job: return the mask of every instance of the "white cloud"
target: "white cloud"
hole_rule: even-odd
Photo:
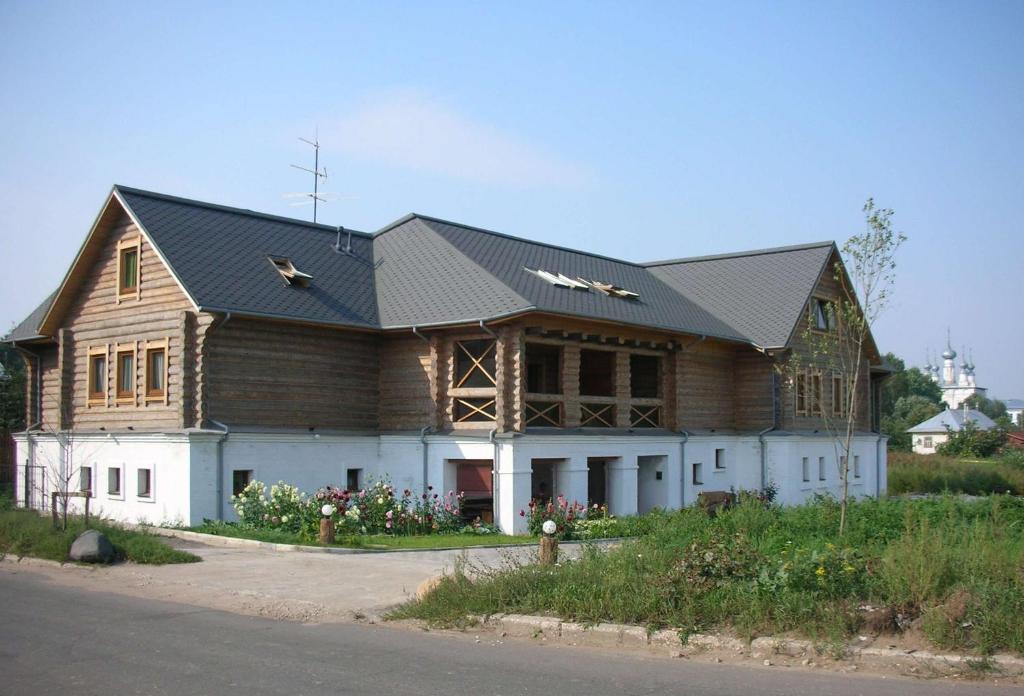
[[[592,177],[587,167],[560,158],[507,132],[476,120],[439,100],[417,91],[398,91],[380,94],[366,101],[351,114],[342,118],[335,137],[341,148],[350,155],[367,161],[445,175],[476,182],[521,186],[552,186],[562,188],[574,188],[585,185]]]

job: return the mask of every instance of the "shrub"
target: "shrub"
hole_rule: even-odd
[[[728,537],[716,529],[709,537],[695,540],[686,550],[671,570],[669,576],[670,583],[677,592],[688,593],[694,589],[703,590],[724,586],[736,580],[752,580],[758,576],[764,561],[763,557],[752,545],[748,536],[740,531]]]
[[[950,432],[947,440],[938,446],[937,451],[941,455],[979,457],[989,457],[996,453],[1006,442],[1006,431],[999,427],[988,430],[980,430],[971,420],[965,420],[962,429],[956,432]]]
[[[586,516],[587,507],[575,501],[570,504],[564,496],[560,495],[553,501],[549,500],[545,502],[531,499],[528,505],[528,510],[520,510],[520,516],[526,517],[530,534],[537,536],[541,535],[543,523],[549,520],[554,521],[556,525],[555,537],[561,539],[568,539],[573,537],[577,521]]]

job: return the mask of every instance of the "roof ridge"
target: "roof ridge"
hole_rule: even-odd
[[[219,204],[121,185],[116,183],[113,188],[117,191],[181,204],[188,205],[264,219],[311,228],[336,234],[339,227],[320,223],[315,223],[273,214],[256,211],[249,209]],[[343,230],[365,238],[371,239],[375,235],[341,226]]]
[[[510,240],[549,248],[561,251],[592,257],[639,268],[645,268],[644,264],[613,257],[588,251],[520,237],[492,230],[445,219],[416,213],[411,213],[401,220],[394,223],[406,221],[412,218],[416,218],[482,233]],[[387,231],[391,226],[382,230]]]
[[[817,242],[744,251],[671,259],[648,262],[639,265],[647,268],[659,266],[733,258],[747,257],[789,252],[835,246],[835,242],[831,240]]]

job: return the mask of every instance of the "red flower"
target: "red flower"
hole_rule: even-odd
[[[525,510],[521,510],[520,512],[520,516],[523,517],[525,517]]]

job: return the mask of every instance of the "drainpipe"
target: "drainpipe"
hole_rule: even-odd
[[[422,492],[426,495],[428,487],[428,443],[426,437],[433,428],[430,426],[426,426],[421,429],[420,436],[420,440],[422,452]]]
[[[492,511],[494,523],[500,527],[499,504],[499,495],[498,497],[499,481],[498,467],[499,465],[499,447],[495,437],[498,428],[493,428],[489,431],[488,440],[492,446]]]
[[[680,507],[685,507],[685,500],[686,478],[687,480],[686,469],[685,450],[690,434],[685,430],[680,430],[679,433],[682,438],[680,442],[680,456],[681,478],[681,494]]]
[[[479,327],[497,341],[498,337],[496,333],[488,327],[486,325],[482,318],[479,322]]]
[[[881,493],[881,475],[882,475],[880,463],[881,457],[880,455],[882,442],[884,441],[885,436],[879,433],[876,443],[876,492],[875,499],[879,498]]]
[[[216,512],[218,520],[223,520],[224,506],[224,466],[223,445],[230,433],[230,429],[224,424],[213,419],[209,419],[210,423],[224,431],[217,442],[217,449],[216,482],[215,490],[216,496]]]
[[[773,406],[772,425],[758,433],[758,438],[760,445],[760,490],[764,491],[767,481],[767,448],[766,441],[764,436],[777,428],[778,419],[779,401],[777,397],[777,375],[773,367],[772,372],[772,400]]]
[[[419,338],[425,342],[429,343],[429,339],[419,331],[418,327],[415,324],[412,328],[412,333]]]

